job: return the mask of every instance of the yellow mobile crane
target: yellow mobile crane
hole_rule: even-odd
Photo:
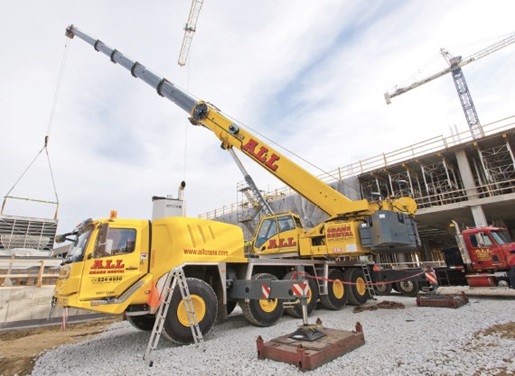
[[[66,35],[70,38],[77,36],[148,84],[188,113],[192,124],[207,127],[221,140],[223,150],[237,149],[305,197],[329,215],[328,219],[310,230],[304,229],[299,216],[292,213],[273,214],[263,217],[255,235],[252,254],[245,254],[243,232],[238,226],[195,218],[171,217],[152,220],[123,220],[113,214],[110,218],[85,221],[73,231],[58,237],[56,241],[72,240],[73,246],[63,266],[54,294],[55,300],[61,307],[73,307],[113,314],[125,313],[129,321],[140,330],[152,330],[156,320],[155,309],[150,302],[154,284],[162,291],[164,277],[179,266],[184,271],[201,332],[206,334],[218,319],[225,319],[238,302],[248,321],[257,326],[272,326],[285,311],[295,317],[302,317],[302,308],[291,294],[291,286],[286,285],[287,293],[272,292],[262,285],[272,286],[275,280],[291,280],[299,267],[305,271],[309,284],[308,314],[314,310],[318,300],[328,309],[338,310],[348,303],[356,305],[364,304],[373,292],[371,284],[406,278],[417,284],[421,274],[419,270],[397,271],[376,271],[366,259],[375,252],[394,252],[410,250],[418,246],[418,236],[413,218],[416,208],[415,201],[406,197],[379,202],[353,201],[320,180],[226,117],[213,105],[197,99],[167,80],[158,76],[116,50],[82,32],[72,25],[67,28]],[[175,292],[164,325],[165,336],[178,343],[188,343],[194,340],[181,294]]]

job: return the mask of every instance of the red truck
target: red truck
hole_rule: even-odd
[[[452,268],[461,269],[467,282],[470,287],[494,287],[494,286],[515,288],[515,244],[511,239],[509,232],[506,228],[496,227],[485,227],[467,228],[461,231],[454,220],[451,225],[457,230],[455,235],[458,246],[453,255],[452,251],[445,253],[446,258],[447,268]]]

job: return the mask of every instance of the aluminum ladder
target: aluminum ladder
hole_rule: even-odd
[[[194,341],[197,344],[203,341],[203,337],[200,329],[184,272],[182,268],[178,267],[170,271],[165,279],[163,300],[156,314],[156,319],[147,348],[144,357],[144,359],[150,367],[153,365],[153,351],[157,348],[160,337],[162,333],[165,321],[174,291],[178,284],[183,301],[192,333]]]
[[[314,269],[316,280],[319,290],[320,294],[323,295],[327,294],[327,289],[328,283],[327,278],[329,271],[329,267],[327,263],[325,263],[321,265],[317,264],[314,265]]]
[[[371,299],[376,300],[376,294],[373,285],[373,283],[368,265],[367,263],[361,264],[361,265],[366,284],[366,288]]]

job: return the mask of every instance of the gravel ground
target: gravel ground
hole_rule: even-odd
[[[151,333],[136,330],[127,322],[116,323],[94,338],[78,344],[61,346],[46,353],[38,359],[32,375],[172,375],[279,375],[283,376],[304,374],[321,375],[515,375],[515,300],[472,298],[468,304],[458,309],[426,307],[417,307],[415,299],[401,296],[387,296],[366,304],[371,305],[387,300],[404,304],[404,309],[379,309],[353,313],[353,307],[349,306],[340,311],[316,310],[309,319],[310,324],[320,317],[325,327],[346,330],[353,330],[357,321],[362,324],[366,343],[359,348],[312,371],[302,373],[295,366],[275,361],[257,359],[256,339],[259,334],[266,341],[293,332],[303,321],[285,316],[274,327],[262,328],[249,326],[238,307],[228,321],[216,326],[201,345],[175,346],[162,337],[154,354],[154,365],[150,368],[143,358]],[[493,332],[485,330],[502,323],[504,328],[511,328],[511,334],[504,334],[498,330]]]

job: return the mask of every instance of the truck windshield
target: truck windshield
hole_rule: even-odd
[[[78,235],[70,250],[68,254],[67,261],[70,262],[77,262],[83,260],[86,247],[91,234],[91,230],[88,230]]]
[[[495,241],[499,244],[506,244],[511,243],[511,238],[508,231],[504,230],[495,230],[497,231],[492,231],[491,234]]]

